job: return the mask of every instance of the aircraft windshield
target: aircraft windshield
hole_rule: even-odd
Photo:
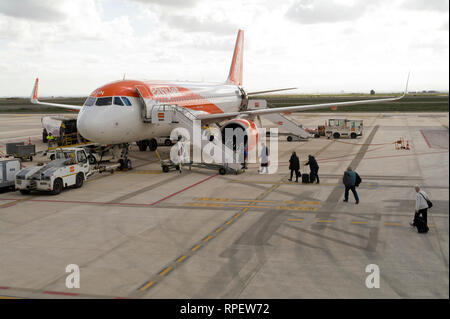
[[[115,96],[113,102],[114,100],[114,105],[125,106],[131,106],[131,104],[130,100],[126,97],[122,96],[123,97]]]
[[[112,97],[104,97],[100,98],[97,98],[97,100],[95,104],[95,105],[100,106],[104,106],[111,105],[112,103]]]
[[[121,97],[114,97],[114,104],[116,105],[123,106],[123,103],[121,99],[119,98]]]
[[[88,97],[87,100],[86,100],[84,105],[89,106],[95,105],[94,104],[96,100],[96,98],[94,97]]]

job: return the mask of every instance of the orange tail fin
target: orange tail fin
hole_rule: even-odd
[[[243,69],[243,54],[244,34],[244,30],[239,30],[236,41],[234,52],[230,69],[227,81],[227,83],[238,85],[242,85]]]

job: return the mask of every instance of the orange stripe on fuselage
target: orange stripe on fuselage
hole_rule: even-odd
[[[222,113],[224,112],[216,105],[212,103],[198,94],[184,87],[174,85],[167,83],[162,83],[158,84],[154,83],[147,83],[143,81],[129,80],[123,80],[107,84],[97,89],[89,95],[93,97],[116,96],[139,97],[136,88],[137,85],[146,89],[140,90],[144,98],[148,98],[159,102],[173,104],[190,109],[198,111],[203,111],[211,114]]]

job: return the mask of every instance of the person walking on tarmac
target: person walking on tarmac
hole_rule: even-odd
[[[260,171],[261,175],[265,171],[268,175],[268,163],[269,159],[268,158],[269,154],[269,150],[267,146],[263,143],[262,142],[261,155],[260,153],[261,167]]]
[[[243,160],[242,167],[243,169],[247,169],[249,167],[247,167],[248,151],[248,146],[246,145],[244,145],[243,150]]]
[[[296,177],[296,181],[294,182],[298,182],[298,178],[300,174],[300,170],[299,172],[300,166],[299,159],[296,154],[296,152],[292,152],[292,154],[289,161],[290,177],[289,181],[292,181],[293,173],[295,172]]]
[[[432,204],[427,193],[422,190],[421,190],[419,185],[415,185],[416,197],[415,213],[413,222],[409,225],[420,228],[421,225],[417,225],[420,221],[419,215],[422,219],[424,223],[423,229],[424,227],[425,229],[426,230],[421,232],[426,232],[428,231],[427,220],[427,211],[432,205]]]
[[[310,155],[308,155],[308,162],[304,164],[310,166],[310,182],[313,183],[316,179],[318,185],[320,182],[318,174],[319,166],[314,156]]]
[[[343,183],[345,187],[345,191],[344,202],[348,202],[349,190],[351,190],[355,198],[356,202],[356,204],[359,204],[359,198],[355,187],[360,184],[358,183],[357,182],[357,172],[353,171],[351,167],[348,167],[346,171],[344,173],[343,179]]]

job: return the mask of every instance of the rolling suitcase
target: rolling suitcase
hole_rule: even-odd
[[[310,182],[310,178],[309,174],[305,173],[301,175],[302,179],[302,183],[308,183]]]
[[[427,233],[429,230],[428,226],[427,226],[423,217],[419,216],[414,219],[414,225],[417,227],[418,233]]]

